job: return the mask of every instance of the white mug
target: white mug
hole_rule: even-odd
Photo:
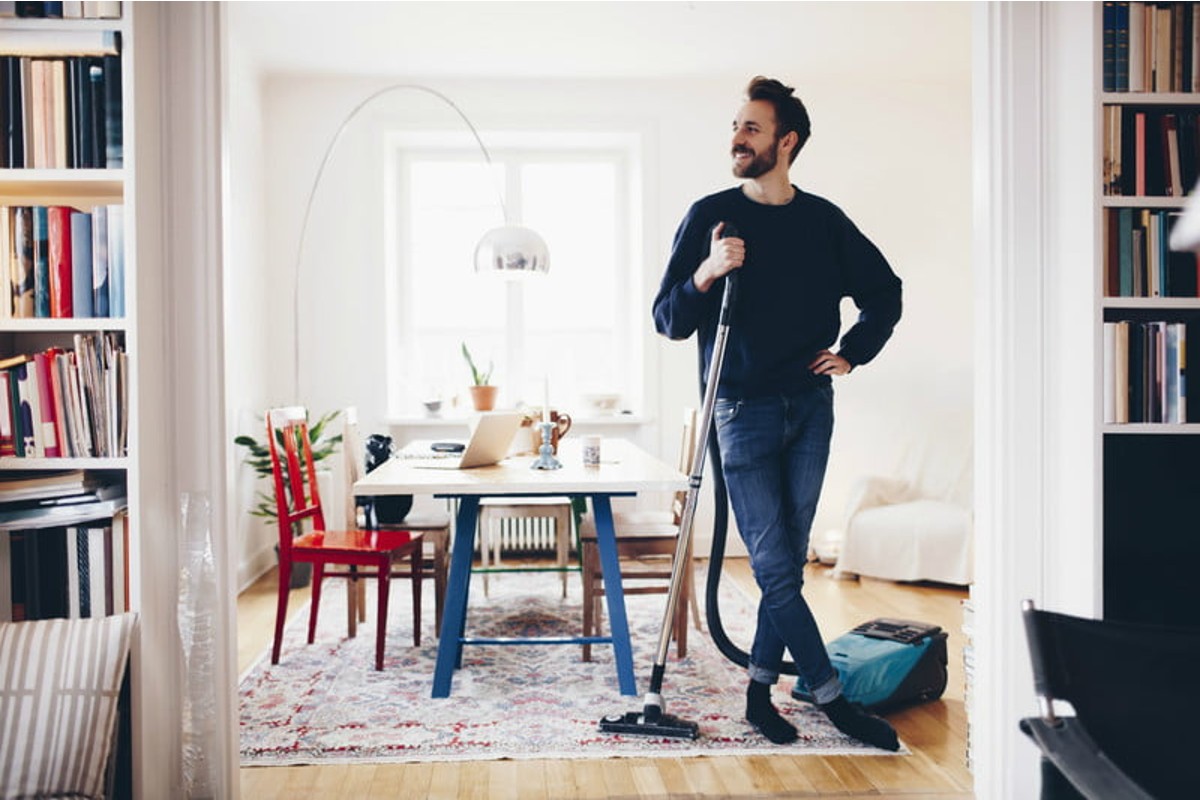
[[[584,436],[583,451],[583,465],[591,467],[600,465],[600,459],[601,437],[597,435]]]

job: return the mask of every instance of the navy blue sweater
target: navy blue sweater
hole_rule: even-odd
[[[778,206],[755,203],[736,187],[705,197],[692,205],[676,232],[671,256],[652,310],[657,331],[672,339],[684,339],[699,331],[701,377],[706,375],[713,348],[724,278],[702,294],[691,280],[696,269],[708,255],[712,228],[720,221],[734,224],[746,245],[745,263],[738,271],[738,292],[727,342],[720,389],[720,397],[747,398],[789,393],[831,380],[828,376],[815,375],[807,368],[820,350],[831,349],[841,328],[840,300],[849,295],[860,310],[858,320],[842,337],[837,352],[854,366],[868,362],[884,347],[901,315],[901,282],[880,252],[834,203],[797,189],[791,203]]]

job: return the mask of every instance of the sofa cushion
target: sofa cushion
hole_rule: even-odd
[[[0,624],[0,752],[0,797],[78,796],[96,798],[105,796],[106,770],[112,750],[119,697],[137,614],[126,614],[90,619],[54,619]]]
[[[859,512],[850,521],[837,565],[837,571],[901,581],[927,580],[963,585],[972,583],[973,551],[972,519],[969,509],[953,503],[925,499],[873,508]]]

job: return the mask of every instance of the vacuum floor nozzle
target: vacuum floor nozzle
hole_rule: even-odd
[[[696,740],[699,736],[699,727],[697,723],[681,719],[668,714],[661,714],[651,722],[642,712],[629,712],[624,714],[604,716],[598,723],[599,730],[606,733],[687,739]]]

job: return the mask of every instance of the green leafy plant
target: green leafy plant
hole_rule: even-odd
[[[489,385],[491,376],[493,371],[493,362],[489,360],[487,371],[482,371],[478,369],[465,342],[461,342],[461,352],[471,372],[473,384],[477,386],[482,386]]]
[[[335,454],[343,438],[341,433],[327,435],[329,426],[340,414],[340,409],[322,415],[317,421],[309,425],[309,436],[311,441],[314,462],[319,462]],[[266,441],[247,435],[240,435],[234,438],[234,444],[248,449],[243,461],[259,475],[271,479],[273,471],[269,449]],[[267,491],[259,490],[256,494],[256,504],[250,511],[251,515],[273,519],[277,517],[273,483]],[[276,448],[282,453],[284,445],[283,431],[276,431]],[[282,467],[287,468],[285,461]]]

